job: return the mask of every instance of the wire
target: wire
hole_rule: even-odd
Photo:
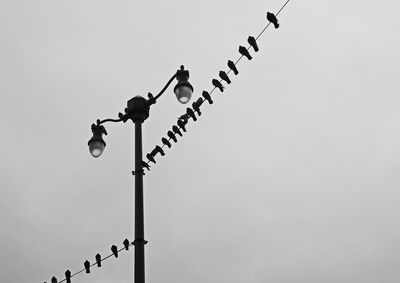
[[[268,22],[255,39],[257,41],[269,26],[270,26],[271,22]],[[286,6],[289,2],[291,0],[287,0],[283,5],[278,11],[275,15],[278,16],[281,12]],[[236,61],[234,64],[236,66],[241,60],[244,56],[245,55],[241,55]],[[209,93],[211,95],[217,87],[214,86]],[[227,76],[232,70],[230,69],[226,72]],[[251,47],[251,45],[250,44],[247,48],[248,51]],[[165,144],[164,143],[161,147],[162,150],[165,146]],[[149,165],[150,161],[149,159],[146,163]],[[221,84],[223,80],[221,79],[219,81]],[[168,141],[170,141],[173,139],[169,138]],[[180,129],[182,129],[181,126]]]

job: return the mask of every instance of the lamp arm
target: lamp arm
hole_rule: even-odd
[[[157,100],[165,91],[176,77],[177,76],[176,72],[170,79],[164,87],[157,96],[154,97],[155,100]]]
[[[118,119],[107,119],[101,120],[99,119],[96,121],[97,125],[100,125],[107,122],[121,122],[125,120],[122,118]]]

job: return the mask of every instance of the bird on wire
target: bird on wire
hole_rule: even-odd
[[[255,52],[258,52],[259,50],[256,40],[253,36],[249,36],[248,38],[248,42],[253,48]]]
[[[161,156],[165,156],[165,154],[163,150],[160,146],[156,145],[155,149],[152,151],[156,151],[156,152],[161,154]]]
[[[98,267],[101,267],[101,255],[100,254],[96,254],[95,259]]]
[[[149,161],[154,162],[152,163],[156,164],[156,162],[152,154],[149,153],[145,156],[147,157]]]
[[[219,73],[220,78],[225,81],[229,84],[231,83],[231,81],[227,74],[225,73],[227,72],[221,71]]]
[[[164,136],[162,139],[162,143],[167,146],[169,147],[167,148],[171,148],[171,144]]]
[[[234,62],[230,60],[229,60],[227,64],[229,68],[233,71],[235,75],[239,75],[237,74],[239,73],[236,67]]]
[[[65,271],[66,283],[71,283],[71,271],[70,270],[67,270]]]
[[[186,128],[185,126],[188,122],[187,120],[179,119],[177,121],[177,125],[184,131],[182,132],[186,132]]]
[[[199,116],[201,116],[200,106],[202,105],[204,101],[203,98],[199,97],[196,101],[192,103],[192,107],[194,110],[198,115]]]
[[[168,134],[167,132],[168,137],[172,139],[176,144],[177,140],[177,139],[175,135],[172,131],[168,131]]]
[[[111,250],[113,254],[117,259],[118,257],[118,250],[117,246],[113,245],[111,246]]]
[[[197,121],[197,119],[195,115],[193,110],[191,108],[187,108],[187,113],[189,116],[190,117],[194,120],[192,121]]]
[[[182,137],[183,136],[182,133],[176,125],[175,124],[172,128],[172,129],[175,134],[177,134]]]
[[[267,12],[267,20],[273,24],[275,28],[275,29],[279,28],[279,23],[276,17],[273,13]]]
[[[213,79],[212,82],[212,84],[222,92],[224,91],[224,87],[217,79]]]
[[[125,239],[123,242],[123,244],[125,248],[125,250],[129,250],[129,245],[130,243],[128,239]]]
[[[239,53],[244,56],[249,60],[253,59],[252,58],[252,57],[248,51],[247,48],[243,47],[245,46],[240,46],[239,49]]]
[[[90,263],[87,259],[84,263],[84,267],[86,271],[86,273],[90,273]]]
[[[146,168],[149,172],[150,171],[150,167],[146,162],[142,161],[141,160],[141,164],[142,168]]]
[[[203,91],[202,94],[203,97],[205,97],[203,98],[209,102],[209,104],[213,104],[213,100],[212,100],[210,95],[207,91]]]

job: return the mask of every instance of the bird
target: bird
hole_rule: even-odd
[[[51,280],[51,283],[57,283],[57,279],[54,275]]]
[[[198,116],[201,116],[200,106],[202,105],[204,101],[203,98],[199,97],[194,103],[193,101],[192,107],[194,110],[194,111],[198,113]]]
[[[129,250],[129,245],[130,243],[128,239],[125,239],[123,242],[123,244],[126,250]]]
[[[90,263],[87,259],[84,263],[84,266],[86,270],[86,273],[90,273]]]
[[[141,164],[142,168],[146,168],[149,172],[150,170],[150,166],[148,165],[149,164],[143,161],[141,161]]]
[[[163,144],[168,146],[168,148],[171,148],[171,144],[164,136],[162,139]]]
[[[236,67],[234,62],[230,60],[229,60],[227,64],[229,68],[233,71],[235,75],[239,75],[237,74],[239,73]]]
[[[96,254],[95,258],[96,260],[97,266],[100,267],[101,267],[101,255],[100,254]]]
[[[156,162],[152,154],[150,153],[149,153],[145,156],[147,157],[149,161],[154,162],[152,163],[156,164]]]
[[[161,156],[165,156],[165,154],[163,150],[160,146],[157,145],[155,148],[155,150],[161,154]]]
[[[67,283],[71,283],[71,271],[70,270],[66,270],[65,273],[66,281]]]
[[[268,21],[272,23],[274,25],[275,29],[279,28],[279,23],[276,17],[273,13],[267,12],[267,17]]]
[[[168,131],[167,136],[168,134],[168,138],[169,136],[176,144],[177,140],[175,134],[171,131]]]
[[[189,120],[189,115],[186,113],[182,115],[177,119],[179,119],[183,120],[187,122],[188,118]]]
[[[182,133],[176,125],[175,124],[172,128],[172,129],[175,134],[177,134],[182,137],[183,136]]]
[[[249,36],[248,38],[248,42],[253,48],[255,52],[258,52],[259,50],[256,40],[253,36]]]
[[[118,250],[117,246],[113,245],[111,246],[111,250],[115,257],[118,258]]]
[[[212,84],[222,92],[224,91],[224,87],[217,79],[213,79],[212,82]]]
[[[191,108],[187,108],[187,114],[195,121],[197,121],[197,119],[192,109]]]
[[[186,120],[178,119],[177,121],[177,125],[184,131],[182,132],[186,132],[186,128],[185,125],[189,122]]]
[[[203,91],[202,94],[203,97],[205,97],[203,98],[209,102],[209,104],[213,104],[213,100],[212,100],[210,95],[207,91]]]
[[[227,72],[221,71],[219,73],[220,78],[227,82],[229,85],[231,82],[231,81],[226,73]]]
[[[247,57],[248,60],[251,60],[252,58],[250,54],[247,49],[248,48],[243,47],[245,46],[240,46],[239,49],[239,53],[244,56]]]

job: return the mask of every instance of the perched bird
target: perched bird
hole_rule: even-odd
[[[249,36],[248,38],[248,42],[253,48],[255,52],[258,52],[259,50],[256,40],[253,36]]]
[[[167,136],[168,134],[168,138],[169,136],[176,144],[177,140],[175,134],[171,131],[168,131]]]
[[[221,71],[219,73],[220,78],[227,82],[229,85],[231,82],[231,81],[226,73],[227,72]]]
[[[152,163],[156,164],[156,162],[152,154],[150,153],[149,153],[145,156],[147,157],[149,161],[154,162]]]
[[[239,73],[233,61],[229,60],[227,64],[229,68],[233,71],[235,75],[239,75],[237,74]]]
[[[198,116],[202,116],[201,115],[200,107],[204,101],[203,98],[199,97],[194,103],[193,101],[192,107],[195,111],[196,112],[198,113]]]
[[[177,134],[182,137],[183,136],[182,133],[176,125],[175,124],[172,128],[172,129],[175,134]]]
[[[101,255],[100,254],[96,254],[95,259],[98,267],[101,267]]]
[[[279,26],[279,23],[276,17],[273,13],[267,12],[267,17],[268,21],[272,23],[274,26],[276,30]]]
[[[212,84],[222,92],[224,91],[224,87],[217,79],[213,79],[212,82]]]
[[[186,128],[185,125],[189,122],[186,120],[178,119],[177,121],[177,125],[184,131],[182,132],[186,132]]]
[[[117,246],[113,245],[111,246],[111,250],[113,254],[117,259],[118,257],[118,250]]]
[[[123,244],[126,250],[129,250],[129,247],[130,243],[128,239],[125,239],[123,242]]]
[[[247,49],[248,48],[246,48],[242,46],[240,46],[239,49],[239,53],[244,56],[247,57],[248,60],[251,60],[252,58],[250,54]]]
[[[209,104],[213,104],[213,100],[212,100],[210,95],[207,91],[203,91],[202,94],[203,97],[205,97],[203,98],[209,102]]]
[[[164,136],[162,139],[163,144],[168,146],[168,148],[171,148],[171,144]]]
[[[182,115],[177,119],[183,120],[187,122],[187,120],[188,120],[190,116],[186,113]]]
[[[141,161],[141,164],[142,168],[145,168],[150,171],[150,166],[148,165],[149,164],[143,161]]]
[[[195,121],[197,121],[197,119],[192,109],[191,108],[187,108],[187,114]]]
[[[159,154],[160,152],[161,156],[165,156],[165,154],[162,148],[161,147],[157,145],[154,150],[156,150]]]
[[[71,283],[71,271],[70,270],[66,270],[65,273],[66,281],[67,283]]]
[[[84,266],[86,270],[86,273],[90,273],[90,263],[87,259],[84,263]]]
[[[57,283],[57,279],[54,275],[51,280],[51,283]]]

